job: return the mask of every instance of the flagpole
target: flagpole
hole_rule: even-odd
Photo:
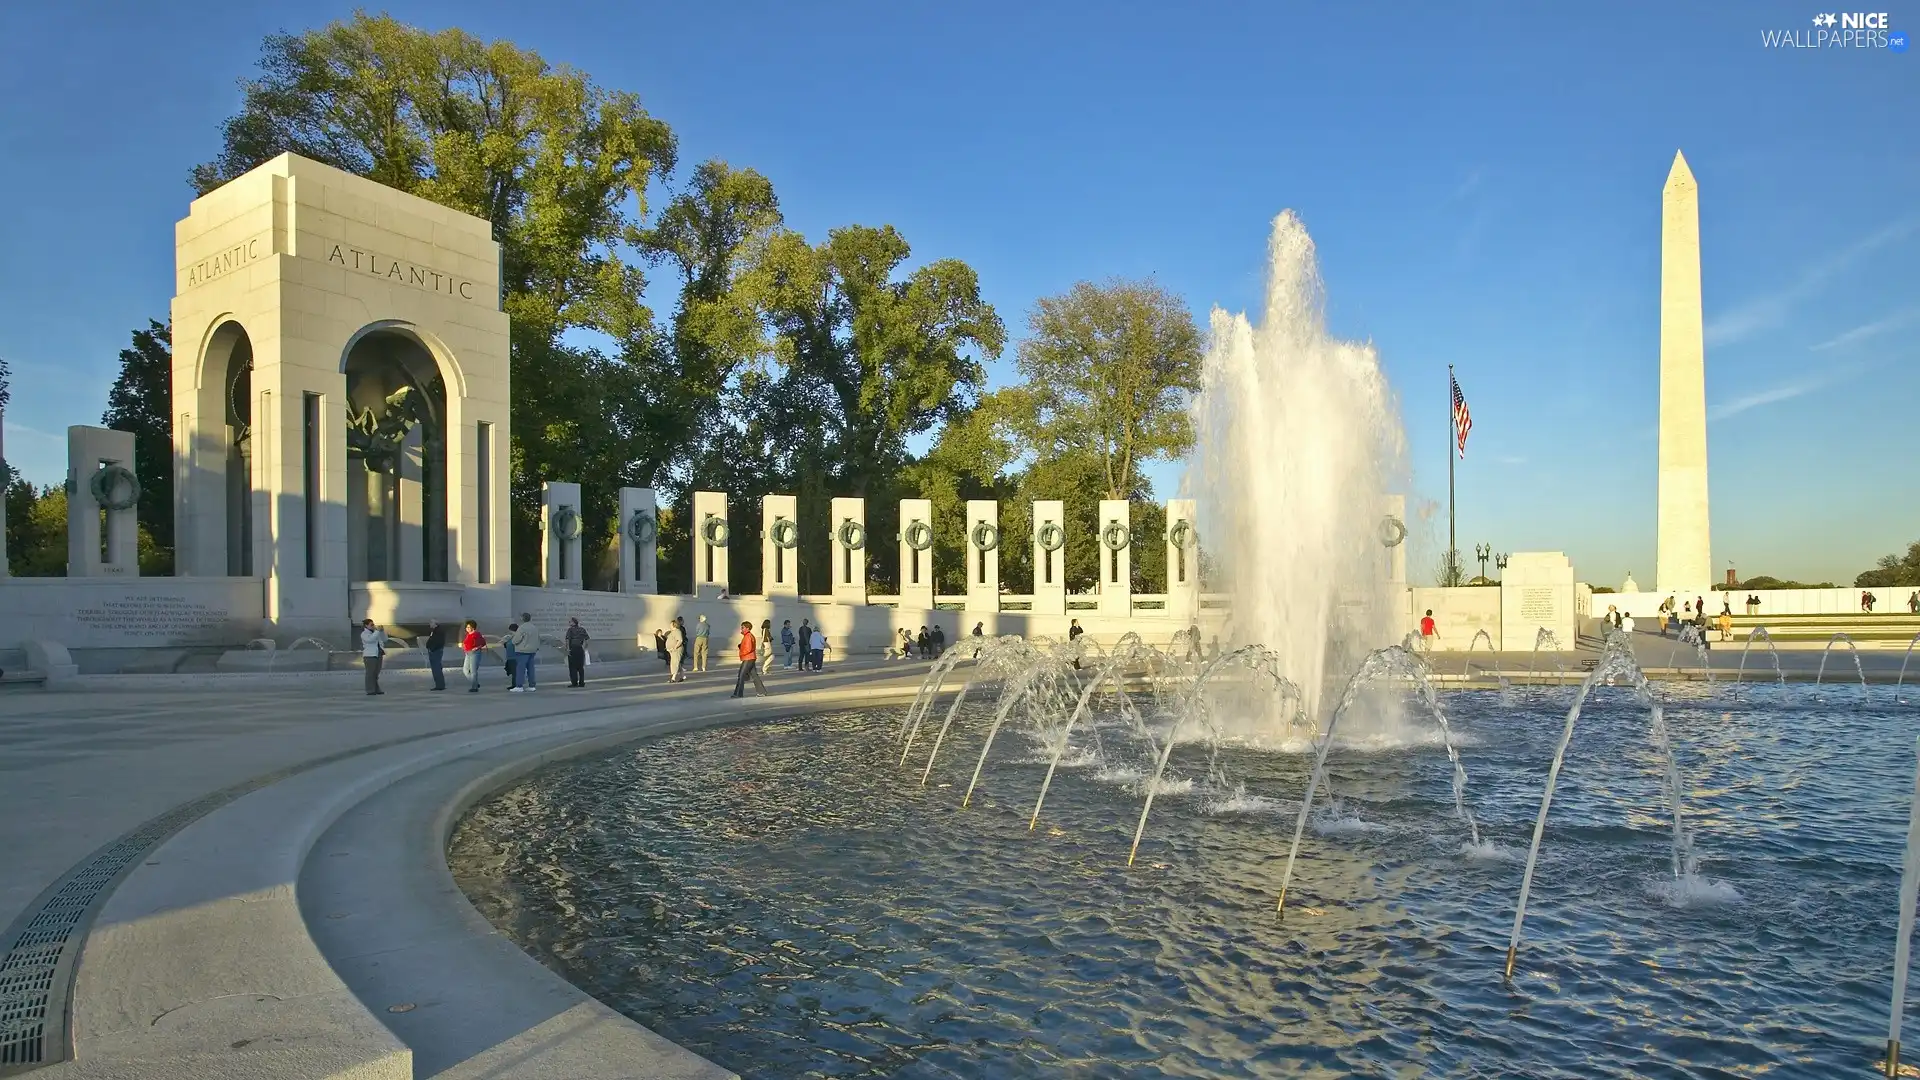
[[[1444,584],[1459,584],[1453,579],[1457,561],[1456,524],[1455,519],[1455,448],[1457,419],[1455,415],[1453,403],[1454,367],[1449,364],[1449,384],[1447,396],[1449,419],[1447,427],[1449,438],[1447,457],[1449,468],[1448,506],[1449,514],[1449,544],[1446,558],[1445,571],[1449,580]]]

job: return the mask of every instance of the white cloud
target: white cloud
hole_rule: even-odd
[[[1810,348],[1814,351],[1823,351],[1853,344],[1905,326],[1920,318],[1920,308],[1910,308],[1882,318],[1853,328]]]
[[[1716,421],[1730,417],[1754,408],[1797,398],[1820,388],[1826,383],[1822,380],[1805,380],[1750,393],[1712,407],[1708,412],[1708,421]]]
[[[1758,297],[1707,322],[1703,331],[1707,345],[1729,344],[1785,322],[1793,309],[1812,297],[1833,278],[1875,251],[1904,238],[1920,227],[1920,218],[1909,218],[1877,230],[1807,269],[1794,284],[1775,292]]]

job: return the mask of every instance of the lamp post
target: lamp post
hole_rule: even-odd
[[[1510,553],[1498,553],[1494,556],[1496,568],[1504,575],[1504,571],[1508,565],[1510,557]]]
[[[1486,578],[1486,564],[1492,553],[1491,545],[1484,543],[1480,543],[1475,546],[1477,560],[1480,564],[1480,577],[1483,582]]]

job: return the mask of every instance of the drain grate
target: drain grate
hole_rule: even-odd
[[[475,732],[532,719],[549,719],[607,709],[604,703],[550,713],[508,717],[472,726],[419,733],[341,751],[284,768],[207,795],[163,813],[92,853],[47,889],[0,936],[0,1077],[13,1076],[68,1059],[72,1049],[70,1028],[72,980],[81,945],[97,911],[119,881],[149,852],[186,826],[242,796],[295,775],[356,756],[459,732]]]

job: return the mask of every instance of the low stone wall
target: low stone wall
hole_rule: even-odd
[[[16,578],[0,579],[0,650],[22,649],[30,641],[56,641],[70,650],[128,650],[241,645],[259,635],[263,611],[263,581],[252,578],[170,577]]]

